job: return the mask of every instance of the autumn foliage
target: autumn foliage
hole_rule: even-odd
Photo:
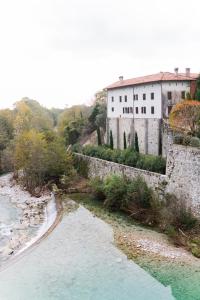
[[[169,119],[170,125],[173,130],[193,135],[195,135],[197,131],[200,124],[199,125],[200,117],[200,102],[195,100],[184,100],[174,106],[171,112]]]

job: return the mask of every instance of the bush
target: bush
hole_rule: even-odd
[[[191,140],[191,136],[185,135],[183,139],[183,145],[188,146],[190,145]]]
[[[197,219],[195,217],[192,213],[190,208],[187,208],[184,202],[177,199],[175,195],[171,194],[166,194],[165,198],[166,202],[164,207],[162,208],[161,213],[161,219],[165,224],[173,226],[177,229],[188,230],[194,228],[197,223]]]
[[[190,144],[190,146],[195,147],[200,147],[200,139],[197,137],[191,137]]]
[[[126,205],[127,201],[127,196],[126,198],[127,190],[127,181],[123,178],[121,176],[115,175],[111,175],[107,177],[106,177],[104,181],[104,191],[106,198],[105,202],[104,200],[104,205],[108,208],[115,210],[121,209],[122,207]]]
[[[82,157],[74,156],[73,161],[73,163],[74,167],[79,175],[85,177],[83,178],[88,178],[88,171],[89,173],[88,166],[88,162],[84,159],[80,158]]]
[[[139,177],[137,177],[137,178],[129,183],[127,187],[127,198],[128,204],[133,203],[140,207],[144,208],[148,208],[151,206],[152,194],[153,193],[152,191],[147,185],[143,178]]]
[[[82,153],[82,147],[83,149],[82,145],[81,145],[77,143],[73,145],[72,146],[72,152],[78,153]]]
[[[166,160],[160,156],[146,155],[140,155],[136,165],[137,168],[146,170],[154,172],[162,173],[163,174],[165,173],[166,165]]]
[[[95,199],[100,200],[100,201],[105,200],[106,197],[104,191],[104,185],[102,180],[98,177],[95,178],[90,180],[90,185],[92,189],[93,194],[95,198]]]
[[[175,135],[173,140],[175,144],[181,144],[182,145],[183,144],[184,136],[183,134],[177,134]]]
[[[142,169],[160,173],[165,175],[166,164],[166,160],[160,156],[146,155],[144,155],[140,154],[131,148],[125,149],[126,150],[113,149],[113,150],[107,147],[103,146],[98,146],[88,145],[84,147],[83,146],[82,153],[89,156],[90,156],[115,162],[133,167],[136,167]],[[75,150],[79,148],[77,147],[76,146]]]

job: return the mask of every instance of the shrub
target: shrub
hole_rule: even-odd
[[[88,166],[88,162],[84,159],[80,157],[76,156],[75,155],[73,161],[74,167],[79,175],[85,177],[83,178],[88,178],[88,170],[89,172]]]
[[[185,135],[183,139],[183,145],[188,146],[190,145],[191,140],[191,136]]]
[[[137,177],[137,178],[129,183],[127,187],[127,200],[129,205],[132,202],[136,204],[138,206],[144,208],[149,208],[151,205],[152,193],[153,193],[151,189],[148,187],[146,183],[142,177]]]
[[[187,230],[194,228],[197,223],[197,219],[195,217],[192,213],[190,208],[186,207],[185,203],[184,202],[177,199],[175,195],[171,194],[166,194],[165,199],[166,199],[166,203],[162,211],[161,212],[161,216],[162,222],[164,222],[169,225],[171,225],[178,229]],[[165,212],[165,213],[162,212],[166,211]]]
[[[121,154],[122,151],[118,149],[113,149],[112,151],[112,155],[111,160],[114,162],[118,163],[119,162],[119,158]]]
[[[197,222],[197,219],[196,219],[191,211],[191,209],[186,207],[186,206],[182,204],[179,209],[178,215],[177,216],[177,220],[179,224],[180,227],[186,230],[188,230],[194,228]]]
[[[111,175],[107,177],[106,177],[104,181],[104,191],[106,198],[105,202],[104,200],[104,205],[108,208],[112,209],[113,210],[121,209],[122,207],[126,205],[127,201],[126,197],[127,189],[127,181],[123,178],[121,176],[115,175]]]
[[[177,134],[175,135],[173,140],[175,144],[181,144],[182,145],[183,144],[184,136],[183,134]]]
[[[82,147],[83,149],[82,145],[81,145],[77,143],[73,145],[72,146],[72,152],[78,153],[82,153]]]
[[[90,185],[92,189],[93,194],[95,198],[95,199],[100,200],[105,200],[104,185],[102,180],[98,177],[95,178],[90,180]]]
[[[113,161],[118,163],[127,165],[132,167],[136,167],[142,169],[160,173],[165,175],[166,164],[166,160],[160,156],[146,155],[144,155],[140,154],[130,147],[124,150],[114,149],[113,150],[107,147],[103,146],[99,146],[87,145],[81,150],[83,154],[90,156],[99,158],[104,159],[109,161]],[[77,149],[78,147],[74,148]]]
[[[146,155],[140,155],[136,165],[136,167],[142,169],[154,172],[162,173],[163,174],[165,173],[166,165],[166,160],[160,156]]]
[[[138,152],[128,150],[131,151],[128,153],[130,154],[126,156],[125,160],[125,164],[129,166],[134,167],[136,166],[139,158],[139,156]]]
[[[200,139],[197,137],[191,137],[190,144],[190,146],[195,147],[200,147]]]

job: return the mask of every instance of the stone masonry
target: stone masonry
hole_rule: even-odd
[[[167,156],[167,160],[166,175],[164,175],[135,168],[104,160],[79,154],[76,154],[79,158],[88,161],[89,174],[89,178],[100,176],[99,177],[103,178],[109,174],[118,174],[133,179],[140,176],[146,181],[147,185],[153,189],[159,196],[163,196],[166,193],[174,194],[178,200],[183,201],[187,207],[190,207],[193,212],[200,217],[200,148],[189,147],[178,145],[172,145]]]

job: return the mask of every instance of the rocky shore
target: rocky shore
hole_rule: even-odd
[[[42,196],[37,198],[31,196],[28,192],[23,190],[13,179],[12,174],[8,174],[0,177],[0,206],[1,204],[1,197],[6,197],[10,203],[11,209],[15,208],[17,215],[15,218],[9,218],[5,221],[3,217],[0,212],[0,265],[11,257],[20,252],[21,252],[31,244],[45,232],[53,221],[56,216],[56,212],[55,203],[50,203],[53,201],[51,195],[47,192]]]

